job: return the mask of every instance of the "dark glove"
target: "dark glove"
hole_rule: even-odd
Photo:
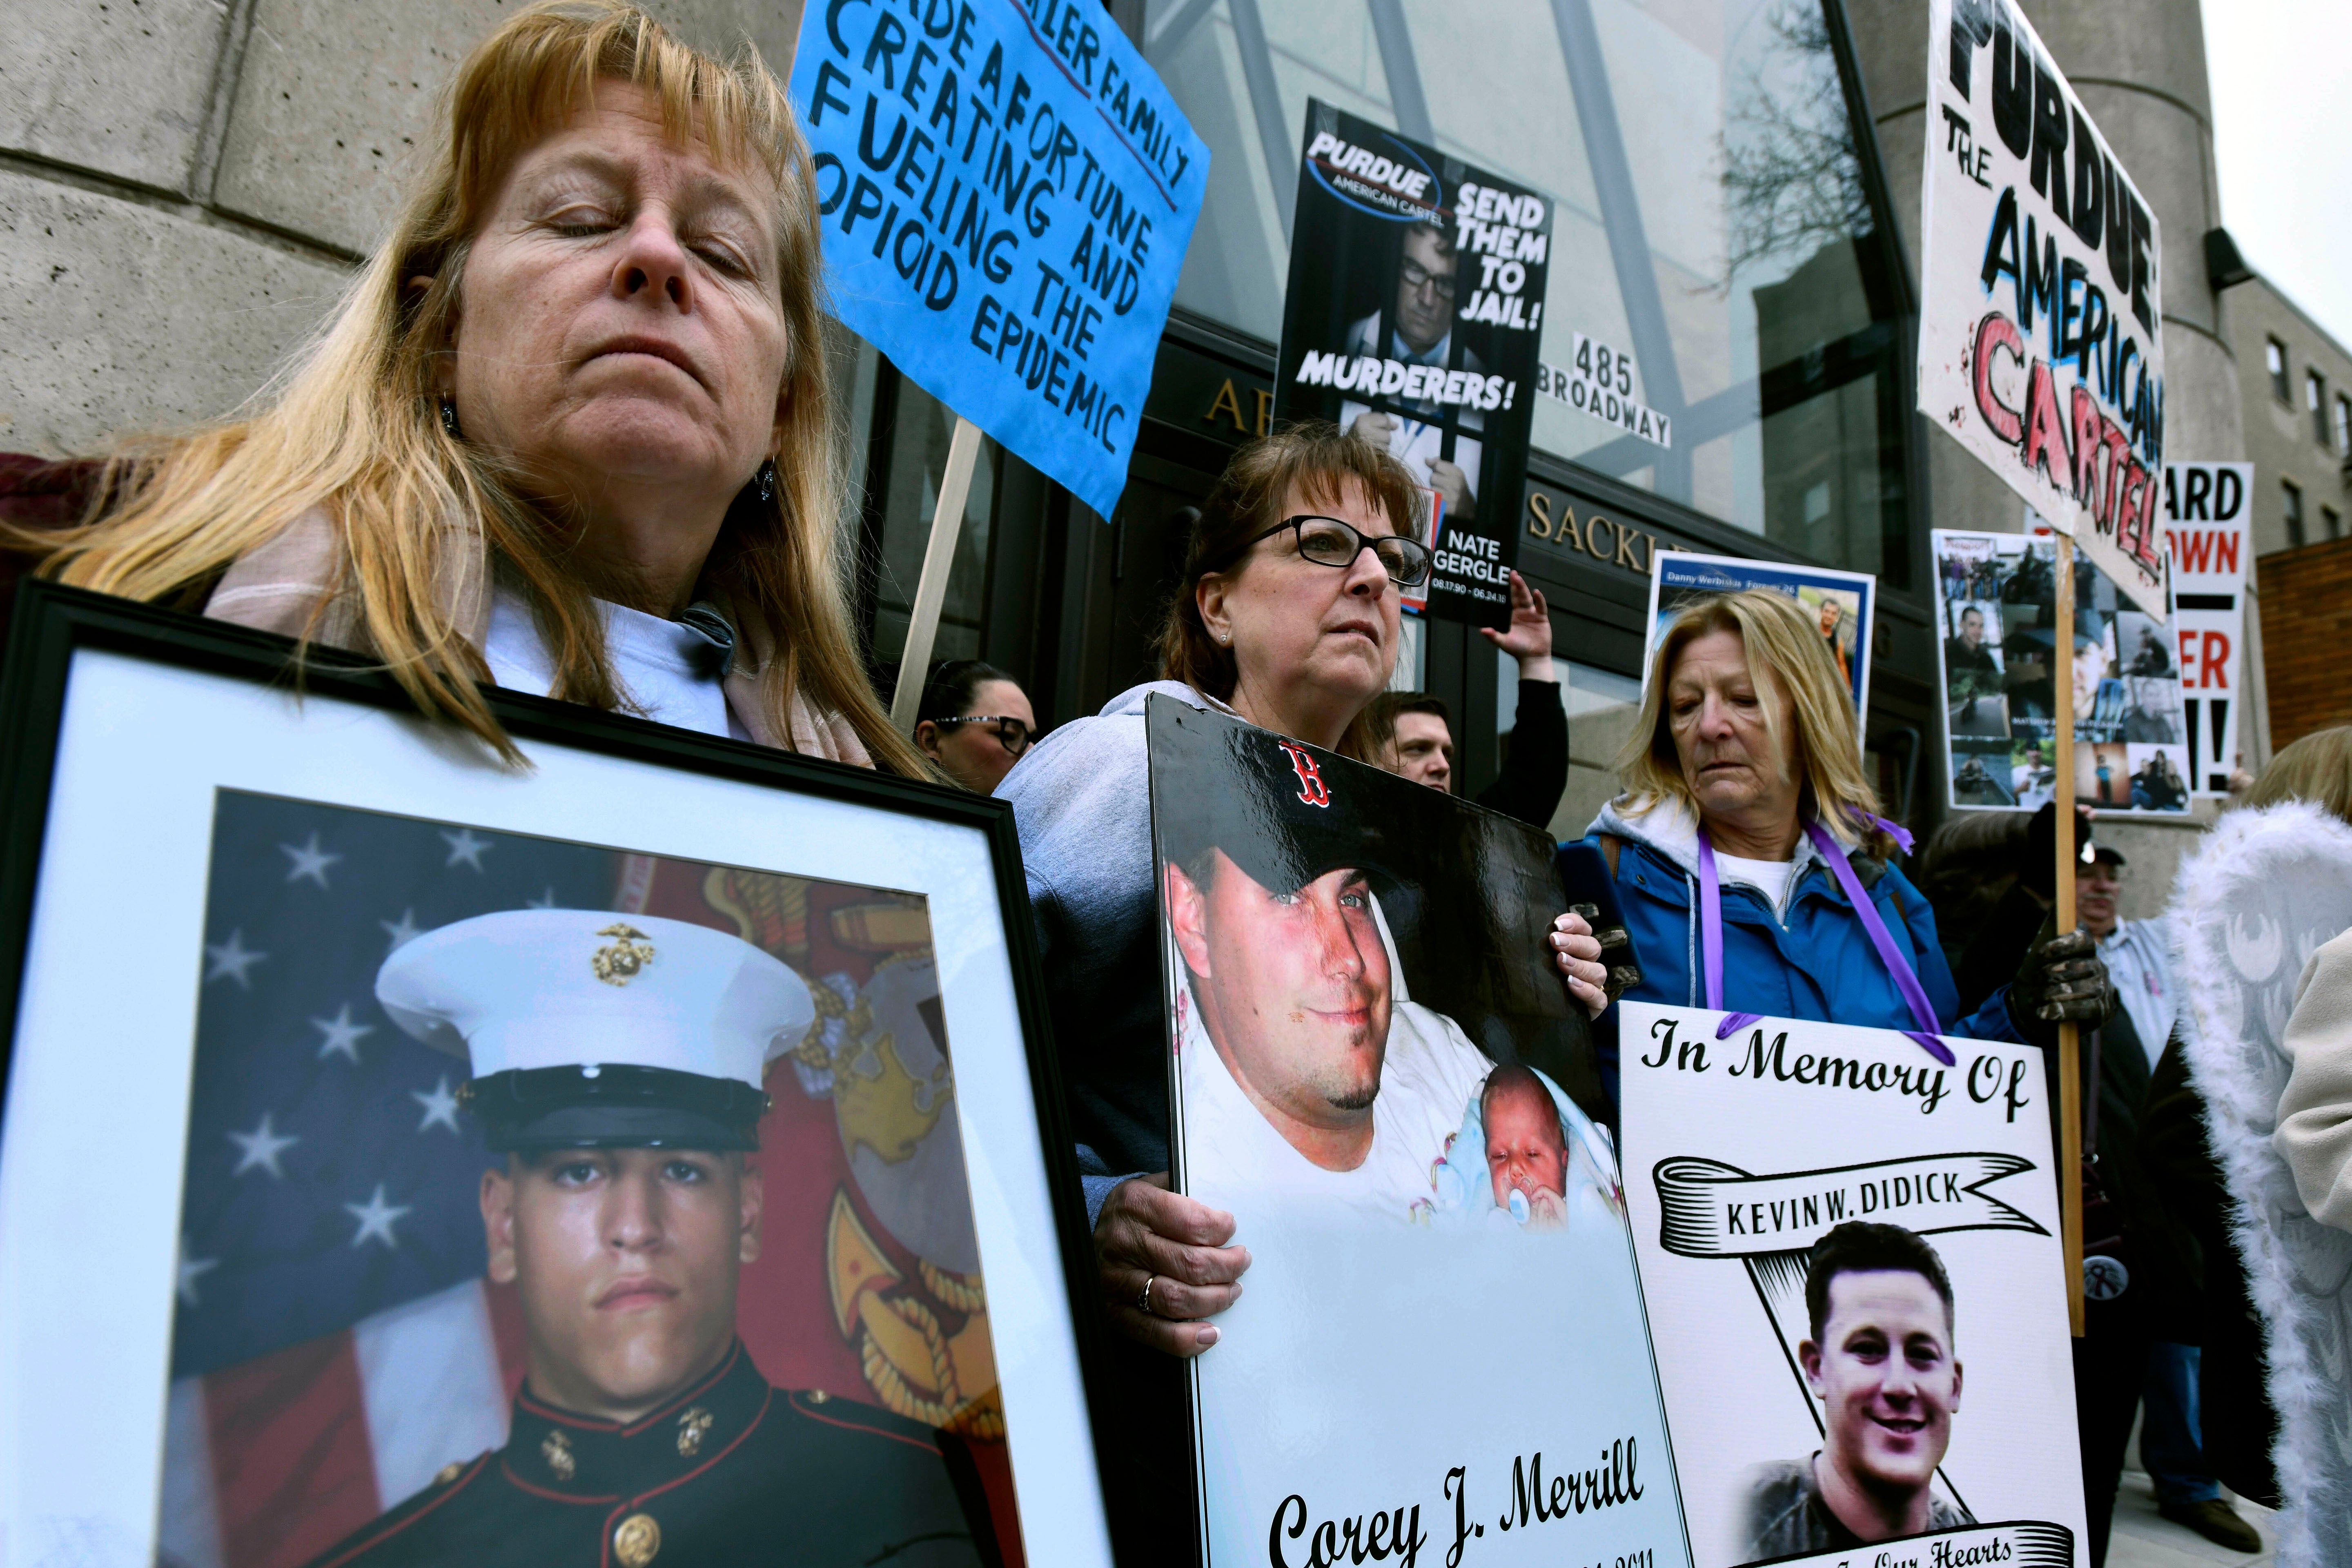
[[[1601,960],[1609,972],[1603,989],[1611,1005],[1623,994],[1640,984],[1642,975],[1635,963],[1633,947],[1627,931],[1621,925],[1601,926],[1601,914],[1597,906],[1590,903],[1570,904],[1570,910],[1590,924],[1602,950]]]
[[[2042,1046],[2054,1040],[2058,1023],[2072,1022],[2084,1027],[2097,1027],[2114,1015],[2119,1004],[2104,963],[2095,955],[2095,939],[2080,931],[2050,937],[2046,922],[2043,935],[2028,951],[2011,986],[2008,1002],[2011,1021],[2030,1042]]]
[[[2025,855],[2020,872],[2020,881],[2047,903],[2055,897],[2056,801],[2046,803],[2030,821]],[[2077,856],[2092,837],[2090,811],[2078,805],[2075,809],[2076,829],[2074,842]]]

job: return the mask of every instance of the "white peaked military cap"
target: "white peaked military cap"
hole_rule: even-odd
[[[683,921],[596,910],[536,909],[481,915],[435,929],[394,950],[378,971],[376,996],[399,1027],[429,1046],[471,1059],[470,1107],[484,1121],[493,1149],[628,1144],[751,1148],[766,1098],[761,1088],[766,1064],[800,1043],[816,1018],[810,988],[787,964],[734,935]]]

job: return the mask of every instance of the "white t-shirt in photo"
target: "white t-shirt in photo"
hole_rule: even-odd
[[[1492,1065],[1450,1019],[1410,1001],[1393,1003],[1385,1058],[1372,1110],[1373,1140],[1362,1163],[1350,1171],[1331,1171],[1311,1162],[1286,1141],[1244,1092],[1202,1026],[1188,986],[1181,994],[1186,1186],[1196,1196],[1223,1190],[1308,1197],[1403,1224],[1425,1217],[1434,1205],[1434,1171]]]

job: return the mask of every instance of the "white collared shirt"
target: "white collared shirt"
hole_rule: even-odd
[[[2170,973],[2170,931],[2163,918],[2153,920],[2118,922],[2115,930],[2096,946],[2153,1069],[2166,1047],[2179,1007],[2179,996]]]
[[[710,657],[711,639],[690,626],[602,600],[594,602],[604,617],[607,656],[626,699],[640,715],[655,721],[717,736],[749,739],[728,708],[718,662]],[[502,588],[496,595],[482,652],[499,687],[547,696],[554,681],[555,661],[542,641],[527,601]]]

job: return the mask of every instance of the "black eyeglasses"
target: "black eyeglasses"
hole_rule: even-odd
[[[1399,535],[1367,536],[1340,520],[1307,514],[1291,517],[1244,542],[1227,557],[1228,564],[1259,542],[1286,530],[1294,531],[1300,558],[1342,570],[1350,567],[1364,550],[1370,549],[1388,576],[1401,587],[1412,588],[1427,581],[1431,569],[1431,551],[1417,540]]]
[[[1019,756],[1034,738],[1029,724],[1017,717],[972,715],[932,721],[940,730],[961,725],[981,724],[993,726],[998,740],[1010,755]]]

